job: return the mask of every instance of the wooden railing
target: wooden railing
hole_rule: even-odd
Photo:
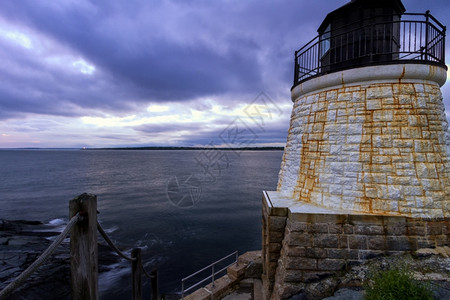
[[[0,300],[6,299],[19,287],[43,264],[44,264],[54,251],[70,233],[71,295],[71,299],[76,300],[91,300],[98,299],[98,253],[97,230],[113,250],[117,252],[119,256],[131,261],[132,285],[132,300],[142,300],[142,274],[151,279],[152,291],[152,299],[158,299],[157,272],[147,273],[142,264],[141,249],[137,248],[133,249],[130,257],[123,253],[117,248],[97,221],[97,199],[95,195],[87,194],[83,194],[69,201],[69,211],[70,221],[63,231],[48,248],[44,251],[42,255],[0,292]]]

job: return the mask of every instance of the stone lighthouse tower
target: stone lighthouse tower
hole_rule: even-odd
[[[264,191],[263,196],[263,240],[264,290],[266,299],[286,299],[301,291],[303,283],[332,275],[352,263],[358,263],[372,257],[450,245],[450,168],[445,138],[447,123],[440,88],[446,81],[445,48],[445,27],[428,12],[424,14],[408,14],[400,0],[354,0],[328,14],[318,29],[318,36],[295,53],[295,74],[291,94],[293,105],[289,132],[279,176],[277,191]]]

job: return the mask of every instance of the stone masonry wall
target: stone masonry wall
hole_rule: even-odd
[[[337,273],[352,264],[356,264],[373,257],[417,250],[423,248],[432,248],[446,246],[450,246],[450,219],[422,219],[397,216],[353,215],[345,214],[293,214],[286,208],[269,209],[267,204],[263,204],[263,256],[264,272],[263,276],[265,299],[286,299],[302,291],[305,283],[314,281]]]
[[[271,293],[275,282],[276,271],[282,245],[287,217],[287,208],[273,209],[269,208],[268,204],[264,199],[262,202],[262,252],[263,272],[262,276],[263,282],[263,299],[269,299]]]
[[[446,217],[450,209],[450,194],[449,171],[445,135],[447,124],[439,84],[424,80],[396,81],[370,81],[330,87],[304,94],[295,99],[287,143],[279,176],[278,191],[301,201],[325,207],[350,211],[384,214],[395,214],[414,217]]]

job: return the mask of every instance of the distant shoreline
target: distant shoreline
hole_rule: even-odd
[[[227,148],[215,147],[181,147],[159,146],[153,147],[123,147],[101,148],[90,148],[86,147],[80,148],[38,148],[34,147],[14,148],[0,148],[0,151],[7,150],[81,150],[85,151],[90,150],[210,150],[233,151],[280,151],[284,150],[284,147],[232,147]]]
[[[212,150],[235,151],[279,151],[284,150],[284,147],[244,147],[240,148],[236,147],[236,148],[231,147],[227,148],[213,147],[175,147],[161,146],[159,147],[126,147],[104,148],[82,148],[81,150],[124,150]]]

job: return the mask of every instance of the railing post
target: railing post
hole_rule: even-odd
[[[442,51],[441,49],[442,57],[442,62],[445,63],[445,44],[446,30],[446,26],[443,26],[442,32],[443,36],[442,41]]]
[[[152,295],[152,300],[157,300],[159,299],[158,290],[158,272],[157,270],[153,270],[150,275],[151,275],[151,279]],[[182,289],[184,289],[184,281],[183,284]],[[182,298],[184,295],[185,294],[182,294]]]
[[[134,248],[131,253],[131,257],[136,259],[132,262],[132,299],[135,300],[141,300],[142,298],[142,275],[141,277],[142,272],[141,267],[142,269],[141,250],[140,248]]]
[[[428,9],[426,12],[426,17],[425,34],[425,60],[428,61],[428,56],[429,32],[430,28],[429,23],[429,18],[430,12]]]
[[[295,51],[295,53],[294,58],[295,56],[294,63],[295,63],[294,68],[294,86],[296,86],[298,81],[298,64],[297,51]]]
[[[69,201],[69,220],[80,211],[80,219],[71,230],[70,239],[70,251],[71,279],[72,295],[71,299],[76,300],[94,300],[98,299],[98,256],[97,233],[97,200],[95,195],[85,193]]]
[[[182,300],[184,300],[184,280],[182,280],[181,295]]]
[[[215,264],[213,264],[212,267],[212,285],[213,289],[215,286],[215,282],[214,284],[215,278],[215,267],[214,269]]]

